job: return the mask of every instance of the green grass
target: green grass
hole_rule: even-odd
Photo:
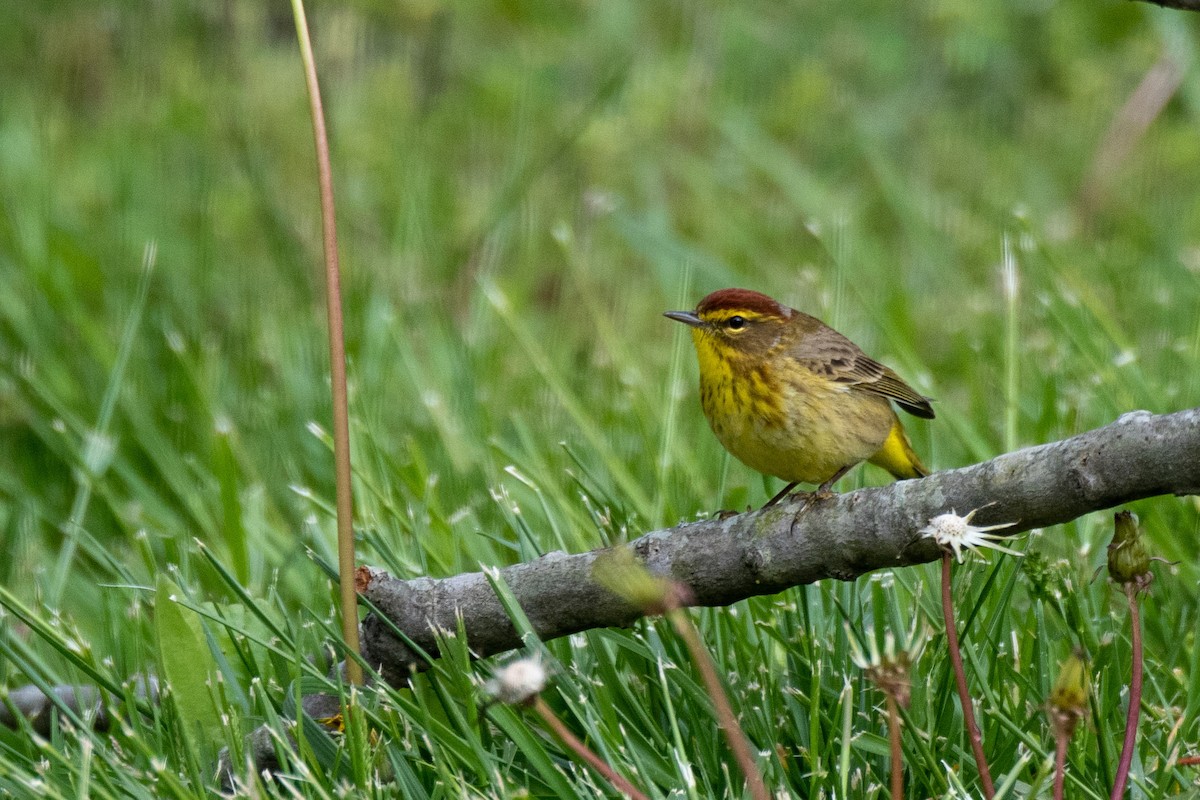
[[[723,455],[698,410],[692,354],[682,331],[659,315],[725,285],[757,288],[829,321],[937,400],[938,420],[911,426],[917,449],[941,470],[1104,424],[1128,410],[1172,411],[1200,404],[1200,88],[1195,69],[1200,17],[1134,3],[737,4],[358,2],[309,9],[331,132],[345,280],[360,558],[403,577],[442,576],[625,540],[704,512],[761,503],[779,488]],[[199,797],[215,792],[215,753],[265,722],[284,732],[293,692],[325,675],[323,646],[335,637],[332,461],[315,172],[302,78],[287,4],[141,4],[18,1],[0,30],[0,635],[0,685],[86,683],[106,686],[123,722],[104,733],[65,717],[47,737],[0,729],[0,797]],[[797,797],[884,797],[889,775],[882,698],[851,663],[843,612],[859,633],[940,625],[936,568],[920,567],[694,612],[772,788]],[[1073,643],[1090,651],[1095,690],[1091,716],[1071,747],[1068,791],[1078,798],[1106,797],[1122,733],[1129,645],[1122,595],[1091,575],[1103,561],[1112,516],[1103,512],[1030,536],[1039,579],[1014,558],[955,570],[969,673],[997,783],[1048,797],[1051,739],[1041,706]],[[369,696],[342,749],[309,726],[275,793],[332,798],[343,780],[377,797],[612,797],[532,719],[503,707],[478,720],[469,643],[449,636],[445,658],[408,688]],[[684,649],[664,621],[528,644],[554,666],[550,702],[589,744],[655,797],[742,798],[741,785]],[[1145,602],[1147,685],[1134,782],[1139,798],[1194,792],[1197,773],[1167,763],[1200,747],[1200,647],[1196,646],[1200,507],[1190,498],[1136,503],[1154,551],[1168,559]],[[904,740],[909,797],[975,796],[977,786],[940,635],[918,660]],[[1111,179],[1099,212],[1084,221],[1076,201],[1096,148],[1128,95],[1164,52],[1186,67],[1182,87]],[[221,678],[142,710],[123,686],[138,673],[168,674],[187,655]],[[158,618],[168,613],[200,623],[162,646]],[[178,605],[153,590],[163,576],[179,586]],[[149,242],[158,252],[146,285],[142,265]],[[883,481],[869,466],[843,484]]]

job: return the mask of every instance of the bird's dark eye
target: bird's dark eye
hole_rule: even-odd
[[[734,330],[742,330],[746,325],[746,320],[741,316],[736,315],[729,318],[726,324],[729,329]]]

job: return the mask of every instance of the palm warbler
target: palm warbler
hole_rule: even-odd
[[[914,390],[889,368],[869,358],[856,344],[814,317],[788,307],[761,293],[742,289],[722,289],[703,298],[694,312],[670,311],[665,316],[689,325],[699,361],[701,404],[710,426],[723,446],[746,465],[789,482],[767,505],[775,504],[799,483],[819,484],[818,497],[828,495],[833,484],[857,464],[868,460],[902,480],[926,476],[928,471],[914,451],[891,402],[919,418],[934,418],[930,400]]]

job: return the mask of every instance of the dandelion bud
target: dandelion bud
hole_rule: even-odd
[[[907,652],[902,651],[889,660],[885,658],[882,662],[867,669],[867,676],[884,694],[893,697],[899,706],[906,708],[910,705],[912,684],[910,675],[911,663]]]
[[[890,631],[884,635],[884,649],[880,652],[874,632],[870,632],[866,638],[868,652],[863,652],[857,637],[853,636],[847,624],[846,628],[852,662],[866,672],[868,678],[885,694],[893,698],[901,706],[907,708],[911,697],[911,667],[922,651],[929,635],[929,630],[915,620],[912,628],[901,635],[901,641]]]
[[[1071,736],[1079,719],[1086,712],[1089,685],[1086,663],[1083,658],[1081,652],[1077,650],[1063,663],[1049,698],[1048,714],[1057,734]]]
[[[1115,529],[1114,535],[1107,549],[1109,575],[1115,582],[1125,585],[1133,583],[1142,589],[1153,579],[1149,569],[1150,558],[1143,543],[1137,517],[1129,511],[1121,511],[1114,515]]]
[[[600,585],[648,614],[662,614],[686,604],[687,597],[685,588],[669,580],[652,575],[638,558],[626,547],[613,549],[597,558],[592,568],[592,577]]]
[[[1087,703],[1088,685],[1088,679],[1085,662],[1079,652],[1075,652],[1063,663],[1050,696],[1050,704],[1057,709],[1067,711],[1078,711],[1084,709]]]

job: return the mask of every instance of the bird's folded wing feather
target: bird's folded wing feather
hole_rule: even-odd
[[[892,370],[867,356],[859,347],[841,334],[822,324],[823,329],[811,333],[793,346],[790,354],[807,369],[834,382],[882,396],[894,401],[904,410],[920,418],[932,419],[935,415],[929,400],[911,387]]]

